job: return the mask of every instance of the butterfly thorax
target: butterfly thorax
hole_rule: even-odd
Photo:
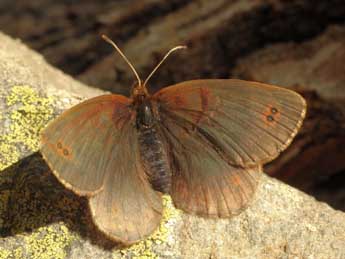
[[[155,122],[154,114],[150,103],[148,100],[144,100],[144,101],[140,103],[137,107],[137,114],[136,121],[136,125],[139,130],[142,129],[146,129],[151,128],[154,126]]]
[[[149,98],[145,98],[137,106],[136,126],[138,131],[140,156],[147,176],[151,184],[155,190],[165,193],[169,193],[171,184],[171,172],[168,160],[167,152],[165,146],[159,133],[157,122],[158,122],[158,115],[154,110],[150,101]]]

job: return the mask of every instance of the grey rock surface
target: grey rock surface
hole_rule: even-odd
[[[1,47],[0,52],[0,108],[0,234],[0,258],[167,258],[326,258],[345,258],[345,214],[335,210],[305,194],[274,179],[264,175],[251,206],[240,215],[230,219],[214,220],[187,215],[173,208],[169,197],[165,197],[165,212],[163,221],[157,232],[147,239],[129,248],[121,248],[116,246],[99,233],[92,224],[84,200],[65,189],[54,178],[38,153],[38,135],[43,126],[58,113],[83,99],[100,94],[101,92],[81,84],[46,64],[42,57],[28,49],[19,42],[0,34]]]
[[[236,67],[232,72],[235,76],[245,76],[255,81],[260,81],[283,86],[303,86],[303,90],[314,90],[321,96],[326,99],[341,99],[345,100],[345,93],[344,89],[345,81],[345,67],[343,64],[345,57],[345,27],[335,25],[329,27],[326,31],[319,36],[303,43],[279,43],[268,46],[245,57],[239,61]]]

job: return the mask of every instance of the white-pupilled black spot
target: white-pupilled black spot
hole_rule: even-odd
[[[275,114],[278,112],[278,109],[274,107],[272,107],[271,110],[272,113]]]

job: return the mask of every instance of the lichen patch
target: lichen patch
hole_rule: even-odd
[[[18,161],[21,154],[26,151],[31,152],[37,151],[39,144],[39,136],[40,132],[52,117],[53,113],[53,97],[46,97],[41,95],[31,87],[26,85],[18,85],[12,87],[9,93],[3,98],[6,106],[6,115],[3,110],[0,116],[0,123],[4,126],[1,130],[0,139],[0,170],[1,170]]]

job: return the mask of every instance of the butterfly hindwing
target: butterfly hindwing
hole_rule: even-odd
[[[168,118],[162,119],[161,129],[165,137],[168,147],[171,159],[172,179],[172,185],[170,193],[176,207],[190,213],[208,217],[228,217],[239,214],[250,203],[257,188],[261,174],[261,166],[256,166],[249,168],[234,167],[229,164],[210,146],[202,140],[202,136],[193,134],[193,125],[187,124],[177,118],[173,119]]]
[[[104,180],[106,174],[112,172],[119,162],[116,155],[119,148],[118,143],[119,135],[124,125],[129,124],[131,115],[130,102],[128,98],[118,95],[105,95],[93,98],[77,105],[66,111],[47,126],[44,130],[41,137],[41,153],[51,168],[58,179],[67,187],[81,195],[92,195],[101,190]]]
[[[118,143],[122,147],[117,158],[119,162],[113,169],[114,173],[106,175],[105,184],[103,190],[89,199],[90,208],[93,216],[93,220],[100,230],[109,236],[116,240],[126,244],[130,244],[142,239],[152,233],[159,224],[162,214],[162,210],[161,195],[153,190],[148,180],[141,163],[139,153],[137,136],[133,127],[126,127]]]

